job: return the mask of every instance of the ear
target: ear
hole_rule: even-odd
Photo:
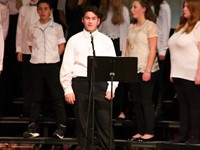
[[[98,26],[99,26],[101,21],[100,22],[100,18],[98,18],[97,21]]]
[[[146,7],[142,7],[142,11],[145,15],[146,9]]]
[[[82,17],[82,22],[84,25],[84,17]]]

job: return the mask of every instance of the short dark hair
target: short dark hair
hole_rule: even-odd
[[[99,10],[96,6],[88,6],[84,7],[82,15],[83,18],[87,12],[92,12],[96,15],[97,15],[98,18],[101,18],[102,16]]]
[[[51,0],[39,0],[37,4],[37,8],[41,3],[44,3],[48,4],[51,9],[53,8]]]

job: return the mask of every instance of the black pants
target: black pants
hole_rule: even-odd
[[[66,124],[66,117],[64,105],[64,94],[60,83],[59,76],[59,64],[57,63],[55,64],[32,64],[32,102],[30,116],[30,122],[37,122],[39,115],[41,111],[41,104],[43,99],[44,89],[44,84],[47,84],[47,86],[49,89],[50,93],[53,98],[51,100],[52,105],[56,120],[57,124]]]
[[[85,144],[85,150],[87,150],[91,149],[91,127],[92,125],[91,120],[92,110],[91,108],[89,113],[88,115],[89,97],[89,83],[87,79],[88,78],[74,78],[72,82],[72,84],[76,99],[75,104],[74,111],[76,122],[76,126],[77,138],[78,138],[81,149],[83,149]],[[102,146],[104,150],[109,150],[110,148],[110,122],[112,118],[110,118],[110,114],[111,102],[105,99],[105,95],[107,87],[107,83],[105,82],[96,82],[95,84],[94,103],[95,101],[94,107],[95,105],[94,111],[95,109],[95,125],[101,145]],[[114,139],[112,134],[112,139],[112,150],[114,150]],[[87,126],[87,118],[89,114],[89,123]],[[86,127],[88,131],[87,134],[87,138],[86,135]]]
[[[32,101],[32,97],[31,93],[32,89],[32,81],[31,77],[32,79],[31,65],[30,61],[31,55],[27,54],[23,54],[23,69],[22,73],[23,85],[23,92],[24,98],[23,113],[25,115],[29,115]]]
[[[180,126],[180,135],[183,136],[188,136],[189,134],[198,138],[200,133],[200,85],[195,85],[193,81],[186,80],[178,78],[173,78],[175,90],[177,94],[177,96],[179,103],[179,108]]]
[[[128,96],[129,87],[129,83],[123,82],[119,82],[118,86],[118,90],[119,94],[118,92],[119,96],[118,95],[119,99],[119,109],[120,113],[123,112],[125,113],[128,106],[128,102],[129,94]]]
[[[133,95],[133,97],[135,101],[135,105],[137,124],[137,129],[139,134],[154,134],[155,118],[154,106],[152,98],[156,80],[158,75],[158,72],[153,72],[155,73],[151,73],[151,80],[147,82],[144,82],[142,79],[142,73],[139,73],[138,76],[138,82],[130,84],[130,88]]]

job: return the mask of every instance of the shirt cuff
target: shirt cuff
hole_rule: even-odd
[[[65,88],[64,91],[65,95],[70,94],[75,92],[73,90],[72,87],[67,87],[69,88]]]
[[[165,56],[166,55],[166,51],[168,50],[160,50],[159,53],[159,55],[161,55]]]

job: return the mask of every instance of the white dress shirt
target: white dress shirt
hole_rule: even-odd
[[[3,69],[3,64],[4,50],[4,44],[3,31],[1,24],[0,27],[0,71],[4,70]]]
[[[39,16],[37,12],[37,7],[35,6],[25,5],[21,7],[19,13],[17,26],[16,41],[16,52],[20,52],[24,54],[31,54],[28,44],[28,29],[30,25],[35,23],[39,20]]]
[[[4,41],[6,38],[8,33],[9,23],[9,9],[5,5],[0,3],[0,24],[2,25],[3,33]]]
[[[83,31],[76,34],[69,39],[66,46],[65,50],[62,64],[60,74],[60,80],[64,90],[65,94],[73,93],[73,90],[71,85],[72,79],[72,78],[79,77],[87,77],[87,57],[89,56],[93,56],[93,51],[91,41],[91,34],[85,30],[83,30]],[[107,36],[97,30],[96,31],[92,33],[92,34],[94,41],[94,47],[96,55],[97,56],[116,56],[114,46],[111,39]],[[113,90],[114,92],[118,84],[118,82],[114,82],[113,85]],[[109,86],[108,85],[107,91],[111,91],[111,84],[112,83],[108,82]]]
[[[66,42],[66,39],[65,41],[63,30],[61,25],[56,23],[51,20],[45,24],[41,24],[40,21],[37,22],[33,24],[29,27],[28,34],[28,45],[32,47],[32,51],[31,58],[30,62],[34,64],[49,63],[56,63],[60,61],[60,57],[58,47],[59,44],[62,44]]]

